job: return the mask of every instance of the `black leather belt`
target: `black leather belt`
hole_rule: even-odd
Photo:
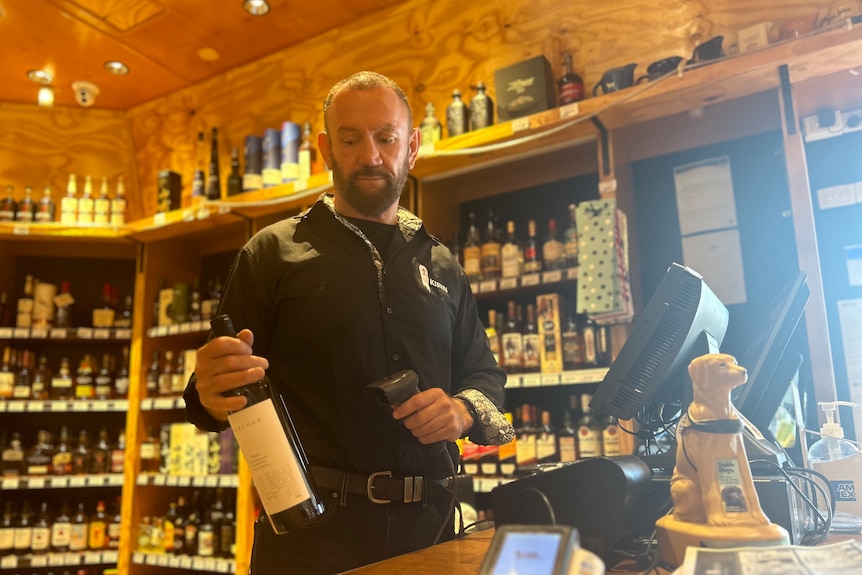
[[[368,475],[329,468],[311,466],[311,472],[314,480],[320,488],[337,491],[342,497],[342,502],[346,493],[365,496],[373,503],[384,504],[394,501],[406,503],[421,502],[425,493],[425,479],[421,476],[415,476],[400,478],[393,478],[390,471],[380,471]]]

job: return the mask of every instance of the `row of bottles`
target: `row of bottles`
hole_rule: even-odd
[[[208,321],[212,318],[217,308],[222,294],[223,284],[221,277],[210,278],[205,289],[201,288],[200,278],[195,277],[190,284],[186,282],[178,282],[168,288],[167,280],[163,278],[153,301],[152,326],[168,326],[187,322]]]
[[[525,274],[573,267],[578,265],[578,236],[575,218],[576,205],[572,203],[569,207],[569,223],[563,235],[558,234],[556,218],[548,218],[545,240],[539,241],[537,234],[537,224],[533,218],[528,221],[526,241],[519,237],[513,220],[507,221],[505,235],[499,225],[492,209],[488,213],[484,234],[480,233],[475,213],[469,212],[467,234],[462,250],[453,245],[453,253],[459,257],[470,281],[505,278],[515,278]]]
[[[160,427],[150,426],[147,431],[146,436],[139,444],[140,472],[176,476],[198,476],[223,474],[236,474],[238,465],[238,448],[232,433],[229,429],[221,433],[205,432],[186,422],[163,423]]]
[[[488,310],[488,321],[486,331],[491,349],[500,366],[509,374],[547,372],[554,370],[543,368],[541,351],[545,343],[537,318],[536,304],[528,303],[526,307],[513,301],[508,301],[506,314],[494,309]],[[569,308],[561,332],[562,366],[564,370],[585,369],[610,366],[611,361],[610,338],[610,326],[599,325],[585,314],[574,314]]]
[[[19,350],[5,345],[0,366],[0,400],[93,400],[124,399],[128,397],[129,383],[129,346],[123,346],[119,363],[114,353],[104,352],[100,363],[94,354],[85,353],[81,358],[73,374],[69,358],[63,356],[56,371],[49,366],[46,352],[42,351],[37,358],[36,352],[28,349]]]
[[[168,508],[162,516],[143,516],[137,532],[136,551],[140,552],[211,557],[233,558],[234,554],[236,527],[233,498],[225,495],[219,487],[212,496],[202,496],[199,490],[193,491],[190,504],[185,496],[181,495],[175,501],[171,501]]]
[[[78,187],[76,175],[70,173],[65,196],[61,199],[59,220],[62,224],[81,226],[119,227],[125,224],[126,201],[123,178],[119,176],[114,196],[109,198],[108,183],[106,176],[102,179],[98,196],[94,196],[91,176],[85,176],[82,194],[78,195]],[[0,201],[0,221],[15,221],[25,223],[47,223],[56,221],[56,206],[53,200],[51,187],[47,186],[43,189],[42,196],[37,202],[33,198],[33,189],[29,186],[25,187],[23,197],[16,202],[14,186],[7,184],[4,197]]]
[[[114,434],[116,442],[111,441],[106,427],[101,426],[96,442],[90,446],[90,432],[83,428],[78,431],[76,444],[72,444],[67,426],[62,426],[54,444],[54,434],[45,428],[37,431],[34,444],[25,446],[20,431],[14,431],[8,434],[8,445],[5,432],[0,445],[0,464],[4,478],[25,476],[29,477],[50,476],[82,475],[112,473],[122,473],[125,459],[125,434],[123,429]]]
[[[162,351],[155,349],[152,353],[152,358],[145,377],[145,389],[146,397],[178,397],[182,395],[194,366],[186,366],[187,359],[193,363],[195,350],[182,350],[178,351],[168,350]]]
[[[92,513],[88,513],[87,505],[82,501],[71,507],[65,498],[58,504],[43,500],[37,509],[33,509],[30,501],[25,498],[18,507],[11,499],[5,502],[3,515],[0,519],[0,556],[13,555],[23,556],[55,553],[118,550],[121,531],[120,502],[118,497],[114,502],[111,514],[107,512],[104,500],[98,500]]]
[[[476,476],[512,477],[521,472],[530,472],[538,465],[570,462],[592,457],[622,455],[620,444],[620,429],[615,418],[594,413],[589,406],[592,395],[586,394],[578,395],[572,394],[568,408],[564,410],[562,425],[558,427],[553,423],[551,412],[530,404],[521,404],[513,413],[506,413],[507,418],[515,425],[515,438],[508,444],[497,446],[479,446],[467,440],[462,443],[462,466],[465,473]]]

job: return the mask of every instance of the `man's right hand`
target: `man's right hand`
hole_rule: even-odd
[[[221,421],[227,420],[228,412],[236,411],[243,408],[247,401],[245,397],[239,396],[224,397],[222,393],[260,380],[268,367],[268,359],[253,355],[252,347],[254,339],[253,333],[247,329],[239,331],[238,338],[226,337],[215,337],[197,350],[196,357],[195,374],[197,379],[196,388],[202,405],[211,416]]]

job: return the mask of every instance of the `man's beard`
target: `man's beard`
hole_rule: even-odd
[[[332,157],[332,168],[334,185],[345,202],[358,212],[372,218],[378,218],[395,203],[399,201],[409,170],[409,156],[404,162],[401,169],[394,175],[379,167],[365,167],[349,174],[344,174],[339,164]],[[379,189],[372,191],[364,191],[357,182],[358,177],[380,177],[385,179],[386,183]]]

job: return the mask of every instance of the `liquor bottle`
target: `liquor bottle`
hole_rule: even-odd
[[[262,166],[263,161],[262,154],[262,138],[258,136],[250,135],[245,137],[244,148],[244,156],[243,191],[252,191],[261,189],[263,187]]]
[[[579,241],[576,220],[576,204],[570,204],[568,208],[570,219],[569,226],[565,232],[564,243],[565,265],[570,268],[578,266],[579,250]]]
[[[611,456],[622,455],[622,451],[620,431],[617,419],[613,416],[607,415],[600,418],[603,424],[602,434],[603,454],[605,457]]]
[[[76,513],[72,516],[70,524],[69,552],[81,552],[87,550],[88,545],[89,527],[88,517],[85,512],[85,504],[78,501]]]
[[[30,399],[37,400],[48,400],[51,394],[49,394],[52,374],[50,369],[47,364],[47,357],[44,351],[39,356],[37,366],[33,373],[31,384],[31,392]]]
[[[566,105],[584,99],[584,85],[581,77],[573,71],[572,56],[568,52],[563,52],[563,73],[558,82],[559,102],[560,106]]]
[[[220,528],[225,516],[225,498],[224,491],[221,486],[217,487],[211,504],[208,511],[209,515],[209,519],[212,524],[214,529],[213,542],[213,552],[214,556],[219,556],[221,547],[220,538],[221,537]]]
[[[0,364],[0,401],[13,398],[13,390],[15,383],[16,375],[11,357],[12,353],[12,348],[8,345],[4,348],[2,364]]]
[[[111,448],[108,441],[108,433],[106,427],[102,426],[99,431],[98,439],[96,443],[90,451],[90,473],[95,474],[101,474],[108,473],[110,469]]]
[[[6,194],[0,201],[0,222],[5,221],[14,221],[17,210],[17,204],[14,199],[14,185],[7,185],[5,189]]]
[[[569,310],[566,323],[563,327],[561,335],[563,359],[563,370],[576,370],[584,367],[583,358],[583,342],[581,330],[571,310]]]
[[[33,276],[28,274],[25,278],[24,286],[22,296],[18,299],[17,306],[16,327],[32,327],[32,316],[34,304],[34,280]]]
[[[149,552],[152,550],[151,545],[151,538],[152,528],[151,517],[146,515],[141,517],[141,521],[138,527],[138,532],[136,540],[136,546],[135,550],[139,552]]]
[[[129,384],[129,346],[123,346],[122,353],[122,358],[116,371],[116,375],[114,381],[114,396],[118,399],[124,399],[128,396]]]
[[[16,519],[13,507],[13,503],[11,499],[7,499],[5,503],[4,512],[0,520],[0,557],[4,557],[8,555],[12,555],[14,550],[14,528]]]
[[[93,223],[98,226],[108,226],[110,223],[110,213],[111,201],[108,194],[108,188],[107,177],[103,177],[100,186],[100,191],[94,202],[94,210]]]
[[[204,504],[200,514],[200,521],[197,533],[197,555],[201,557],[213,557],[215,554],[215,528],[213,524],[210,508]]]
[[[498,365],[501,363],[500,351],[500,335],[497,329],[497,312],[493,309],[488,309],[488,323],[485,330],[489,343],[490,348]]]
[[[101,365],[95,375],[94,380],[94,390],[95,398],[101,400],[111,399],[113,396],[114,383],[112,371],[112,355],[108,352],[104,352]]]
[[[24,463],[24,453],[22,445],[20,433],[13,430],[9,443],[0,456],[0,464],[2,464],[2,477],[18,477],[25,474]]]
[[[90,518],[88,529],[88,548],[91,550],[100,550],[106,548],[107,536],[107,531],[108,517],[105,508],[105,504],[103,500],[98,500],[95,513]]]
[[[489,210],[484,242],[480,245],[482,273],[484,279],[498,279],[501,275],[501,244],[496,224],[496,218],[492,210]]]
[[[201,521],[200,515],[201,511],[200,491],[194,490],[192,494],[192,498],[189,507],[189,511],[183,522],[184,542],[184,547],[187,554],[192,555],[196,555],[198,550],[198,534]]]
[[[478,281],[482,279],[482,262],[480,238],[475,216],[474,212],[470,212],[468,216],[468,229],[466,239],[463,250],[464,269],[467,276],[470,281]]]
[[[55,218],[55,205],[52,198],[52,191],[49,185],[44,187],[42,196],[36,207],[34,219],[36,223],[44,223],[53,222]]]
[[[598,325],[596,331],[596,337],[597,359],[598,366],[603,367],[611,366],[612,361],[611,340],[610,325]]]
[[[233,147],[231,155],[231,170],[228,176],[226,186],[226,192],[227,196],[232,196],[242,192],[242,178],[240,171],[239,151],[237,147]]]
[[[131,294],[127,294],[122,307],[114,317],[113,328],[132,328],[132,313],[133,297]]]
[[[70,291],[70,282],[67,280],[62,280],[59,292],[54,301],[56,306],[55,321],[55,327],[60,328],[71,328],[76,325],[75,310],[75,300]]]
[[[59,476],[72,474],[72,452],[69,445],[69,438],[68,429],[65,425],[60,428],[59,436],[51,460],[52,473]]]
[[[264,507],[275,532],[280,533],[303,526],[313,525],[321,520],[325,509],[308,470],[308,462],[283,400],[274,388],[267,376],[257,382],[231,390],[230,394],[246,397],[247,406],[228,415],[232,429],[249,465],[253,479],[258,487]],[[236,332],[229,317],[221,314],[211,321],[213,337],[236,337]],[[273,500],[268,494],[279,494],[279,499]],[[252,420],[259,423],[253,426],[245,424]],[[259,466],[259,462],[265,462],[263,470]],[[273,473],[280,467],[282,472]]]
[[[603,426],[601,421],[592,411],[589,405],[592,397],[590,394],[581,394],[581,407],[582,415],[578,422],[578,454],[581,459],[593,457],[599,457],[603,455],[603,445],[602,438]]]
[[[92,325],[96,328],[109,328],[113,326],[116,315],[115,303],[113,299],[113,286],[106,281],[103,285],[99,308],[94,308],[92,315]]]
[[[549,218],[548,225],[548,232],[547,237],[542,247],[542,252],[545,268],[549,270],[560,269],[565,268],[565,255],[563,243],[558,239],[556,228],[556,220],[553,218]]]
[[[509,300],[507,306],[507,311],[506,322],[501,337],[501,352],[503,360],[502,366],[507,373],[521,373],[523,368],[523,339],[521,327],[517,319],[516,301]]]
[[[12,390],[12,399],[26,400],[30,398],[32,392],[31,385],[32,374],[30,369],[30,365],[31,350],[24,349],[19,357],[19,364]]]
[[[153,350],[151,363],[146,375],[145,383],[146,397],[156,397],[159,393],[159,387],[158,383],[161,369],[160,368],[160,351],[158,349]]]
[[[541,421],[540,430],[536,438],[537,462],[540,464],[556,463],[560,461],[559,449],[556,431],[551,422],[551,416],[549,411],[543,410],[541,413]]]
[[[448,138],[466,133],[469,129],[469,110],[466,105],[462,100],[460,90],[456,89],[452,91],[452,102],[447,106],[446,115]]]
[[[578,457],[577,454],[577,430],[574,426],[572,420],[572,412],[576,407],[577,395],[570,395],[570,406],[564,410],[564,419],[562,427],[558,431],[558,441],[560,461],[564,463],[576,461]]]
[[[84,428],[79,431],[77,446],[71,451],[71,473],[75,475],[80,475],[90,473],[91,457],[89,446],[88,433]]]
[[[523,273],[524,257],[523,248],[515,232],[515,221],[509,220],[506,225],[507,231],[507,235],[505,243],[501,247],[501,276],[505,278],[519,277]]]
[[[56,376],[51,379],[51,387],[50,394],[52,400],[65,400],[73,398],[73,381],[70,374],[70,366],[68,357],[62,357],[59,370]]]
[[[529,303],[526,308],[526,321],[524,324],[522,337],[523,353],[523,371],[526,373],[534,373],[539,372],[541,367],[540,358],[541,341],[536,320],[536,313],[535,304]]]
[[[117,443],[110,448],[110,473],[123,473],[124,468],[126,443],[125,438],[125,431],[121,429],[118,435]]]
[[[521,407],[521,426],[517,433],[516,454],[516,464],[517,468],[521,469],[536,465],[538,456],[536,443],[537,435],[533,424],[532,413],[532,406],[524,403]]]
[[[88,226],[93,224],[94,218],[94,205],[91,175],[86,175],[82,196],[78,199],[77,224],[80,225],[84,225]]]
[[[211,134],[211,151],[206,188],[206,198],[209,200],[219,200],[221,197],[220,172],[218,154],[218,129],[213,126]]]
[[[205,136],[203,131],[197,133],[197,138],[195,150],[195,167],[193,177],[191,194],[193,203],[205,197],[205,182],[206,178],[205,173],[206,158],[205,141]]]
[[[185,389],[186,383],[185,368],[184,366],[185,360],[183,351],[178,351],[176,357],[175,366],[171,374],[171,382],[170,386],[172,395],[181,396]]]
[[[306,121],[303,125],[303,130],[300,144],[298,150],[299,178],[306,180],[314,173],[316,173],[316,164],[317,166],[316,151],[312,139],[312,126],[310,122]]]
[[[68,513],[68,502],[64,499],[61,504],[59,512],[55,517],[51,527],[50,544],[51,553],[65,553],[69,551],[71,528],[71,519]]]
[[[523,272],[526,274],[540,272],[542,269],[542,264],[537,237],[535,220],[531,219],[528,222],[528,238],[524,246],[524,259]]]
[[[159,471],[161,459],[161,448],[158,436],[153,426],[148,428],[146,439],[141,442],[139,447],[140,461],[140,472],[145,473],[154,473]]]
[[[127,202],[126,203],[123,175],[118,178],[116,191],[114,196],[111,201],[110,212],[110,225],[114,227],[119,227],[125,225],[125,214]]]
[[[95,398],[94,371],[91,357],[89,353],[85,353],[79,362],[74,383],[74,398],[77,400],[85,400]]]
[[[232,558],[235,556],[234,549],[236,534],[235,502],[233,497],[229,494],[225,508],[224,515],[219,526],[219,534],[218,538],[220,549],[218,556],[224,558]]]
[[[173,554],[178,555],[186,554],[185,541],[185,524],[188,511],[187,501],[184,495],[179,495],[177,501],[176,517],[174,520],[174,531]]]
[[[34,555],[44,555],[48,553],[50,547],[51,537],[51,518],[49,513],[47,501],[42,501],[40,505],[40,510],[34,519],[32,524],[31,547],[31,553]]]
[[[469,108],[470,112],[469,116],[470,126],[470,130],[477,130],[493,125],[493,117],[494,107],[492,99],[486,93],[486,88],[483,82],[479,81],[475,87],[476,95],[471,99]]]
[[[15,554],[20,556],[29,554],[31,550],[32,540],[32,526],[33,520],[31,516],[30,506],[30,502],[25,499],[22,505],[22,509],[20,513],[14,529],[14,541],[13,548]]]
[[[45,476],[52,473],[52,460],[53,450],[50,444],[50,433],[46,430],[42,429],[37,432],[37,442],[30,448],[25,456],[25,466],[26,474],[30,476]]]
[[[18,204],[14,220],[25,223],[32,223],[35,218],[35,204],[32,198],[32,186],[26,186],[24,192],[24,196]]]
[[[173,350],[166,350],[164,353],[164,360],[161,371],[157,374],[157,381],[158,395],[163,396],[170,396],[172,393],[173,358]]]
[[[505,444],[500,445],[497,452],[498,460],[498,469],[501,476],[506,477],[513,477],[516,471],[517,441],[517,437],[513,436],[512,440]],[[513,414],[507,411],[504,416],[511,426],[513,423]]]
[[[119,495],[114,501],[112,505],[112,510],[109,516],[106,529],[106,537],[105,548],[111,550],[118,550],[120,546],[121,526],[121,501]]]
[[[74,226],[77,222],[77,217],[79,202],[77,195],[77,186],[75,174],[70,174],[67,185],[66,194],[61,200],[61,212],[60,219],[61,223]]]
[[[426,114],[420,125],[420,141],[421,145],[425,145],[432,144],[442,139],[442,126],[440,122],[436,117],[436,109],[432,102],[428,102],[425,107]]]
[[[583,367],[588,368],[598,367],[598,357],[597,334],[599,327],[588,315],[583,315],[580,327],[582,335],[583,349],[582,353],[583,361]]]

